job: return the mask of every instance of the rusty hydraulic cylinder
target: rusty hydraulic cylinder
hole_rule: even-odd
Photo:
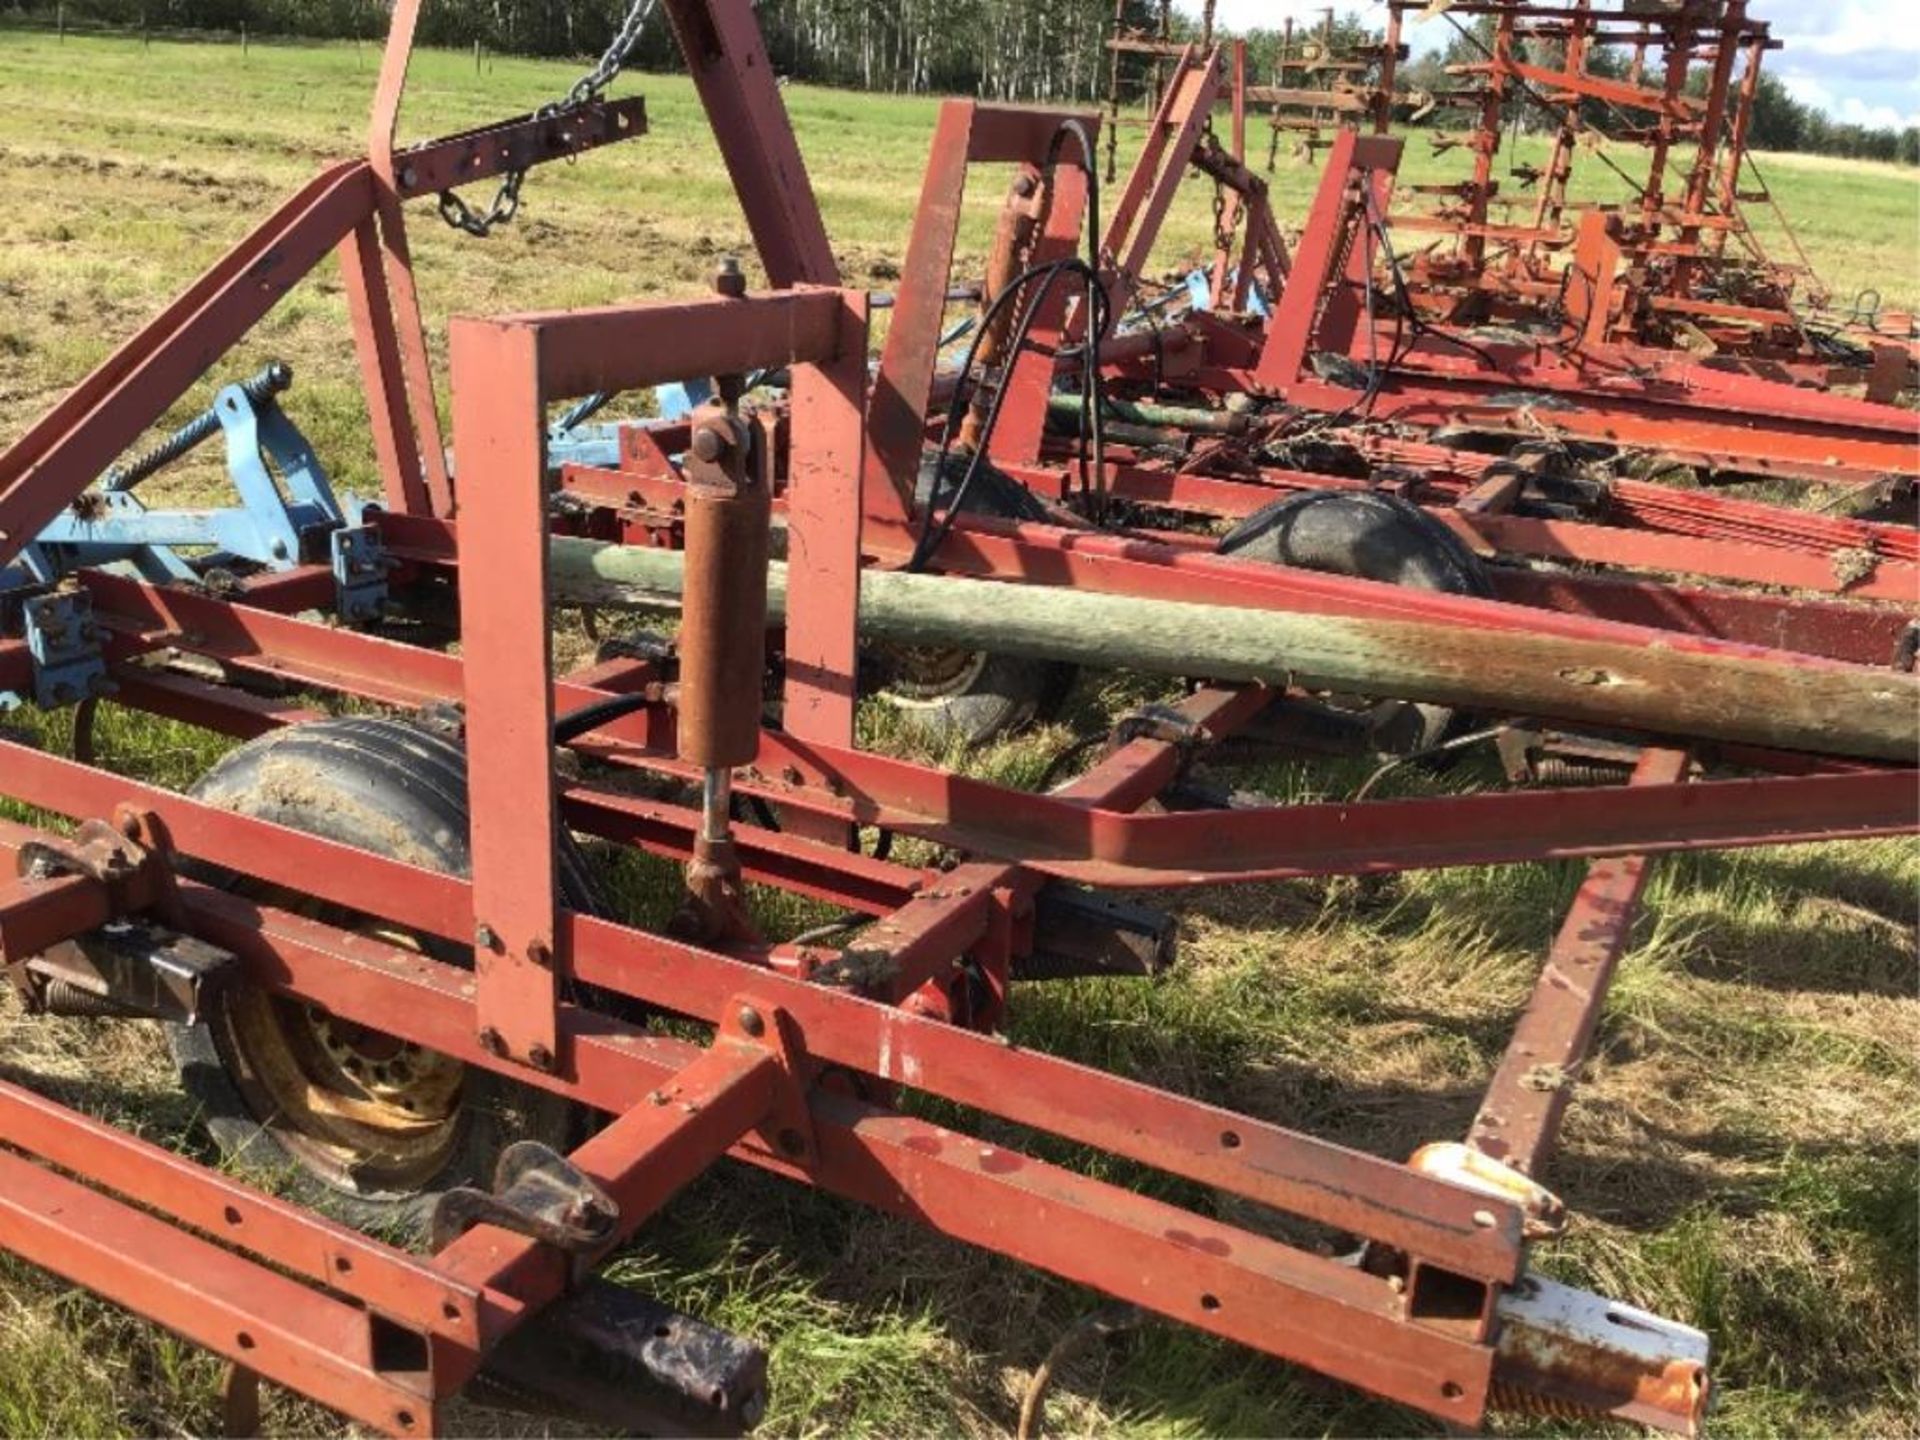
[[[757,754],[764,668],[771,497],[749,464],[749,427],[718,402],[697,412],[685,463],[685,587],[680,638],[680,758],[709,772],[748,764]]]
[[[1013,180],[997,226],[980,299],[982,314],[991,316],[979,343],[977,358],[982,376],[991,376],[1003,360],[1019,306],[1009,303],[995,312],[992,305],[1017,278],[1032,241],[1044,200],[1043,182],[1037,171],[1025,166]],[[983,437],[986,414],[991,406],[992,387],[983,381],[976,390],[959,432],[957,448],[967,453],[978,449]]]
[[[687,871],[688,897],[673,927],[683,937],[709,945],[758,938],[747,911],[739,863],[730,834],[731,769],[751,762],[759,748],[768,599],[767,590],[771,511],[770,489],[749,459],[750,429],[733,410],[731,389],[722,386],[724,398],[696,412],[686,460],[685,555],[687,584],[680,632],[679,755],[703,771],[702,824]]]
[[[680,624],[679,755],[702,770],[702,822],[687,870],[687,898],[672,927],[682,937],[707,945],[758,939],[748,909],[739,861],[731,836],[731,778],[733,768],[751,762],[759,748],[768,603],[767,573],[772,505],[770,467],[750,464],[752,428],[738,415],[742,377],[716,376],[718,399],[694,413],[683,471],[686,484],[684,536],[687,585]],[[722,261],[714,283],[719,295],[739,300],[745,294],[746,282],[736,259]]]

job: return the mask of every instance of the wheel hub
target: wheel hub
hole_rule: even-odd
[[[885,693],[890,700],[904,705],[932,705],[968,692],[990,659],[986,651],[951,647],[888,647],[885,651],[892,677]]]

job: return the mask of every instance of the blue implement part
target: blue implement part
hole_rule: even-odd
[[[714,390],[710,379],[698,378],[656,387],[654,393],[660,419],[677,420],[682,419],[713,398]]]
[[[240,500],[238,505],[213,508],[150,508],[129,488],[95,488],[39,533],[28,567],[42,583],[83,567],[120,564],[153,581],[192,580],[208,566],[242,561],[277,571],[319,561],[330,553],[327,537],[344,524],[344,514],[329,479],[302,433],[270,398],[256,402],[243,385],[223,388],[209,412],[225,435],[228,472]],[[198,550],[197,568],[178,552],[184,549]]]
[[[92,617],[91,598],[85,591],[71,590],[42,594],[26,601],[22,607],[23,627],[34,670],[34,702],[49,710],[107,692],[109,684],[97,626]]]
[[[337,590],[336,609],[340,619],[350,624],[369,622],[381,618],[388,598],[387,574],[391,565],[384,553],[378,530],[372,524],[334,530],[330,536],[331,562]]]
[[[1205,312],[1212,310],[1211,289],[1211,276],[1208,271],[1197,269],[1185,276],[1183,287],[1192,311]],[[1266,318],[1270,313],[1270,302],[1257,282],[1248,289],[1247,312],[1259,318]],[[1230,279],[1237,277],[1237,270],[1229,274]]]

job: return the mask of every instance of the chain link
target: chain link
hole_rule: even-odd
[[[1212,203],[1214,239],[1217,251],[1224,254],[1231,252],[1238,220],[1237,212],[1234,225],[1230,228],[1226,219],[1226,188],[1223,182],[1216,178]]]
[[[1227,185],[1216,175],[1212,203],[1213,233],[1217,251],[1222,254],[1231,254],[1239,227],[1243,206],[1235,205],[1231,226],[1227,219]],[[1202,145],[1215,156],[1223,156],[1225,152],[1216,135],[1211,114],[1204,119]]]
[[[620,26],[598,62],[575,82],[563,99],[546,104],[534,113],[534,120],[543,121],[574,113],[595,101],[620,74],[659,0],[634,0]],[[449,226],[479,238],[486,238],[495,227],[512,221],[519,209],[526,168],[507,171],[493,200],[484,212],[476,210],[454,191],[442,191],[438,198],[439,215]]]

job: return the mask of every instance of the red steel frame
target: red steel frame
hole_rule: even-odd
[[[528,142],[542,122],[396,154],[390,144],[415,9],[402,5],[382,79],[373,159],[329,170],[0,457],[0,558],[10,557],[329,249],[346,259],[390,510],[379,519],[393,552],[417,567],[486,576],[463,588],[459,658],[293,617],[329,596],[330,576],[311,568],[247,583],[227,597],[84,573],[122,702],[243,737],[302,720],[306,712],[141,660],[171,650],[254,676],[397,707],[463,700],[473,765],[473,879],[442,876],[1,740],[7,798],[73,819],[108,819],[142,846],[156,883],[177,853],[476,952],[473,971],[185,878],[157,888],[27,876],[0,888],[0,952],[15,963],[166,891],[173,924],[238,956],[249,982],[616,1116],[572,1158],[618,1201],[623,1236],[723,1155],[836,1191],[1462,1425],[1481,1419],[1495,1381],[1689,1429],[1705,1400],[1699,1375],[1671,1394],[1636,1374],[1594,1400],[1594,1375],[1543,1368],[1506,1303],[1525,1266],[1523,1208],[1508,1199],[993,1039],[1015,957],[1031,944],[1035,895],[1049,879],[1154,887],[1587,855],[1598,862],[1550,962],[1596,976],[1580,1004],[1546,978],[1516,1050],[1581,1057],[1649,855],[1673,849],[1912,832],[1911,772],[1804,760],[1753,780],[1695,781],[1681,752],[1649,749],[1631,787],[1196,815],[1138,813],[1181,769],[1186,747],[1161,738],[1129,741],[1062,792],[1035,796],[856,750],[851,740],[858,563],[898,544],[903,517],[880,404],[897,374],[884,365],[869,426],[866,296],[841,290],[746,5],[669,0],[771,275],[788,294],[454,323],[451,349],[461,493],[441,466],[398,202],[442,172],[481,177],[496,140]],[[734,780],[813,825],[737,832],[746,874],[881,917],[862,945],[887,954],[890,977],[870,996],[807,983],[837,952],[806,946],[697,947],[564,909],[555,892],[552,839],[559,823],[682,859],[693,851],[695,811],[554,776],[550,730],[556,707],[643,689],[648,707],[574,743],[591,760],[679,775],[673,698],[637,660],[555,678],[548,634],[543,404],[588,392],[775,366],[794,371],[787,515],[791,549],[819,579],[794,596],[786,643],[788,724]],[[563,1256],[485,1225],[428,1259],[403,1254],[23,1091],[5,1086],[0,1106],[0,1242],[264,1375],[390,1434],[434,1432],[442,1402],[567,1284]],[[1127,539],[985,523],[958,531],[943,564],[1147,594],[1205,583],[1218,598],[1330,613],[1425,615],[1549,634],[1643,635],[1607,622],[1246,566]],[[1360,1270],[897,1112],[898,1085],[1261,1202],[1372,1242],[1383,1264]],[[1471,1142],[1532,1175],[1551,1146],[1558,1109],[1526,1110],[1498,1077]],[[714,1025],[710,1046],[650,1034],[564,998],[566,978]],[[963,850],[959,869],[928,871],[847,852],[847,824],[881,825]],[[1260,690],[1202,689],[1180,706],[1203,740],[1243,729],[1271,698]],[[866,1099],[817,1082],[827,1067],[867,1076]],[[25,672],[21,646],[0,642],[0,683]],[[6,822],[0,848],[14,853],[44,832]],[[636,111],[600,110],[608,139]]]
[[[1821,393],[1787,381],[1806,378],[1779,364],[1706,365],[1684,352],[1626,343],[1595,331],[1584,344],[1475,337],[1470,349],[1442,336],[1420,336],[1408,348],[1369,409],[1372,419],[1420,427],[1461,426],[1510,435],[1556,434],[1650,452],[1712,472],[1867,484],[1920,472],[1920,423],[1910,410]],[[1385,318],[1369,333],[1353,307],[1364,272],[1364,248],[1353,241],[1364,188],[1372,186],[1376,213],[1397,228],[1425,223],[1392,210],[1401,141],[1388,137],[1385,104],[1354,111],[1373,115],[1375,135],[1338,132],[1299,246],[1305,283],[1290,285],[1264,328],[1201,322],[1156,332],[1151,345],[1117,347],[1125,372],[1138,380],[1172,380],[1217,393],[1249,393],[1335,414],[1347,410],[1354,394],[1304,369],[1310,348],[1339,352],[1363,364],[1393,348]],[[1214,104],[1230,102],[1242,118],[1249,93],[1226,48],[1183,51],[1149,135],[1149,152],[1128,182],[1129,199],[1150,183],[1158,199],[1190,164],[1226,181],[1233,195],[1265,204],[1265,186],[1233,157],[1197,147],[1201,125]],[[1674,285],[1690,284],[1731,222],[1715,210],[1727,187],[1718,149],[1708,147],[1689,173],[1686,203],[1679,212],[1658,206],[1642,219],[1662,255],[1700,253],[1676,268]],[[1593,283],[1579,295],[1595,317],[1633,307],[1611,298],[1605,277],[1633,259],[1635,242],[1602,212],[1592,213],[1608,225],[1583,227],[1578,265]],[[1752,35],[1737,0],[1715,24],[1716,48],[1715,89],[1704,103],[1715,132],[1728,123],[1727,71],[1741,43],[1765,43],[1764,26]],[[1509,36],[1488,66],[1490,115],[1474,145],[1477,180],[1467,190],[1486,199],[1506,80],[1530,68],[1511,57]],[[1116,295],[1124,309],[1164,208],[1122,249],[1108,245]],[[1588,8],[1458,6],[1461,13],[1498,13],[1505,36],[1522,16],[1541,26],[1594,22]],[[1451,226],[1476,274],[1498,274],[1484,254],[1491,227],[1470,219]],[[1216,256],[1215,304],[1230,313],[1245,308],[1223,285],[1235,256]],[[1387,40],[1383,95],[1390,92],[1402,9],[1395,6]],[[1433,288],[1404,239],[1417,302]],[[1549,211],[1564,208],[1562,175],[1541,199]],[[1682,80],[1693,45],[1675,40],[1672,49]],[[1505,247],[1560,231],[1551,227],[1501,238]],[[1325,323],[1330,294],[1345,316],[1333,334]],[[1605,83],[1554,75],[1579,95]],[[1547,398],[1536,405],[1516,406],[1515,390]],[[1247,262],[1264,251],[1249,228]],[[1660,241],[1662,225],[1678,227],[1679,241]],[[1249,262],[1237,271],[1243,288],[1255,271]],[[1176,138],[1171,157],[1157,147]],[[1660,171],[1648,191],[1658,197]]]
[[[1635,574],[1605,579],[1571,573],[1550,582],[1523,569],[1495,571],[1502,598],[1872,664],[1889,660],[1920,596],[1920,546],[1910,528],[1833,518],[1627,480],[1612,486],[1610,524],[1536,520],[1501,513],[1514,498],[1484,478],[1492,458],[1374,432],[1359,440],[1371,461],[1423,467],[1439,514],[1483,553],[1611,565]],[[901,478],[916,464],[935,382],[935,353],[969,163],[1014,160],[1037,172],[1058,116],[950,101],[943,107],[893,319],[875,380],[873,447],[864,488],[865,549],[883,560],[903,558],[911,550]],[[1136,533],[1123,538],[1022,527],[1001,541],[992,522],[965,520],[939,563],[959,573],[1012,576],[1129,593],[1175,595],[1204,575],[1212,592],[1246,604],[1301,605],[1303,585],[1356,599],[1367,587],[1207,557],[1189,535]],[[1344,251],[1340,237],[1352,215],[1348,175],[1366,176],[1362,153],[1392,158],[1391,143],[1339,137],[1314,218],[1294,255],[1259,370],[1275,366],[1277,334],[1292,360],[1280,373],[1305,371],[1308,348],[1357,325],[1360,305],[1350,293],[1317,306]],[[1244,518],[1287,490],[1365,483],[1247,462],[1211,439],[1182,462],[1159,461],[1115,445],[1104,483],[1111,494],[1160,509],[1216,518]],[[993,460],[1007,472],[1062,501],[1074,491],[1079,472],[1065,445],[1044,440],[1045,398],[1066,319],[1063,305],[1039,317],[1034,348],[1014,362],[1003,424],[993,439]],[[1076,175],[1061,170],[1036,262],[1072,251],[1085,200]],[[1706,589],[1639,578],[1650,572],[1797,589],[1855,600],[1906,603],[1907,610],[1827,603],[1731,589]],[[1170,346],[1153,360],[1157,379],[1171,385],[1252,386],[1242,376],[1200,373]],[[623,495],[632,474],[571,467],[565,481],[582,494]],[[1151,151],[1129,180],[1128,196],[1142,197],[1180,162]],[[1106,233],[1105,253],[1133,252],[1125,205]],[[1310,387],[1329,410],[1351,405],[1351,393],[1314,382],[1289,389],[1295,397]],[[1182,130],[1177,113],[1163,108],[1156,132]],[[1115,379],[1137,377],[1145,361],[1115,367]],[[1842,554],[1873,558],[1851,569],[1836,567]]]
[[[528,959],[518,930],[469,985],[458,970],[194,885],[183,887],[191,929],[247,958],[250,978],[474,1063],[490,1064],[628,1116],[575,1157],[622,1202],[622,1224],[636,1224],[680,1182],[725,1151],[927,1217],[949,1233],[1009,1247],[991,1215],[1014,1192],[1050,1219],[1010,1248],[1022,1258],[1461,1422],[1477,1419],[1494,1371],[1497,1288],[1515,1277],[1519,1216],[1485,1197],[1242,1118],[972,1036],[939,1004],[930,1017],[802,984],[805,956],[768,955],[769,969],[556,909],[547,832],[527,823],[529,794],[556,795],[542,719],[552,712],[552,685],[489,684],[510,663],[550,676],[541,602],[545,517],[496,526],[502,491],[542,488],[540,460],[517,440],[537,402],[596,386],[649,384],[684,363],[686,335],[699,334],[722,371],[785,363],[858,377],[866,354],[841,292],[805,290],[752,302],[709,302],[690,331],[686,306],[455,324],[456,433],[475,492],[465,534],[500,531],[459,561],[509,566],[525,585],[467,587],[467,653],[459,662],[208,597],[190,597],[196,623],[216,617],[253,634],[259,664],[304,679],[293,634],[346,685],[353,670],[430,694],[430,671],[464,697],[477,764],[472,816],[476,858],[490,840],[517,862],[454,881],[8,744],[9,790],[17,799],[81,817],[134,807],[142,829],[200,858],[452,941],[471,938],[475,916],[527,913],[554,950],[546,965]],[[1018,796],[893,762],[767,735],[758,768],[769,774],[792,754],[825,768],[829,784],[762,787],[785,802],[967,840],[977,855],[1001,849],[971,815],[1018,804],[1007,860],[938,881],[886,866],[922,894],[893,915],[902,962],[934,975],[968,952],[1002,980],[1033,871],[1165,883],[1215,878],[1194,861],[1222,844],[1180,816],[1125,818],[1167,778],[1175,746],[1138,741],[1063,797]],[[1911,823],[1883,773],[1741,782],[1738,802],[1703,827],[1688,819],[1719,786],[1688,787],[1671,766],[1643,791],[1656,805],[1639,821],[1595,795],[1493,796],[1501,824],[1458,824],[1452,846],[1403,805],[1230,817],[1237,832],[1269,831],[1249,876],[1551,854],[1639,852],[1707,838],[1733,844],[1903,829]],[[745,1008],[790,1017],[808,1061],[856,1068],[1287,1208],[1419,1257],[1411,1292],[1193,1216],[815,1089],[805,1094],[814,1163],[798,1166],[748,1140],[775,1102],[774,1061],[725,1022]],[[187,1332],[245,1365],[396,1433],[433,1424],[433,1404],[479,1357],[436,1325],[426,1375],[392,1376],[367,1362],[324,1377],[302,1369],[298,1334],[196,1327]],[[434,1259],[435,1270],[475,1287],[494,1340],[554,1290],[554,1272],[527,1245],[483,1230]],[[526,988],[527,969],[574,978],[723,1026],[715,1051],[633,1035]],[[165,1279],[123,1285],[81,1253],[27,1252],[167,1320],[177,1313]],[[171,632],[138,619],[137,600],[166,611],[190,598],[119,581],[98,588],[115,629],[151,644]],[[1419,1320],[1421,1283],[1441,1289],[1443,1274],[1484,1296],[1471,1324]],[[711,1099],[671,1128],[641,1097],[668,1082]],[[1229,727],[1259,698],[1219,692],[1191,702],[1194,718]],[[190,706],[204,722],[251,730],[258,716],[223,717],[218,695]],[[1326,845],[1375,809],[1383,823],[1334,853]],[[504,1057],[480,1043],[487,1030],[536,1038]],[[1437,824],[1481,801],[1412,802]],[[666,760],[605,736],[588,753]],[[830,428],[795,436],[795,446],[836,450]],[[374,1354],[358,1340],[328,1346],[337,1358]],[[913,943],[936,928],[918,907],[944,914],[939,942]],[[244,1238],[278,1262],[277,1242]],[[1056,848],[1088,857],[1032,860]],[[945,818],[913,810],[944,800]],[[124,1176],[95,1176],[125,1194]],[[846,473],[822,462],[805,475]],[[529,1052],[551,1034],[548,1059]],[[914,800],[932,782],[945,796]]]

